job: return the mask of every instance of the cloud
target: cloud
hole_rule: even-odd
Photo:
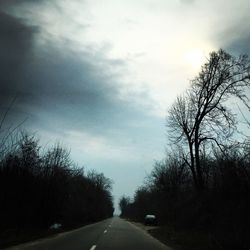
[[[233,28],[232,28],[223,33],[224,40],[225,41],[220,43],[224,45],[223,46],[224,48],[234,54],[246,54],[250,55],[250,42],[249,44],[250,38],[250,32],[248,28],[243,25],[243,26],[239,24],[240,25]],[[250,23],[250,18],[249,21]]]
[[[47,37],[41,42],[37,39],[42,36],[40,27],[28,25],[24,20],[2,13],[0,25],[1,33],[1,47],[4,57],[0,57],[0,63],[2,67],[1,76],[2,82],[0,86],[0,95],[2,112],[8,105],[13,97],[17,94],[17,99],[10,115],[10,119],[12,123],[28,118],[26,125],[34,131],[50,131],[61,137],[65,132],[75,130],[82,130],[89,133],[115,137],[126,137],[132,124],[138,123],[142,120],[148,120],[141,127],[150,122],[150,118],[141,107],[135,102],[136,94],[133,92],[133,98],[126,100],[123,95],[126,88],[123,84],[122,75],[126,70],[126,62],[122,60],[106,58],[106,47],[87,46],[79,49],[79,44],[75,44],[70,38],[57,40]],[[138,95],[140,99],[148,97]]]
[[[1,0],[0,5],[0,7],[4,8],[12,6],[16,6],[24,3],[26,4],[27,3],[31,4],[30,3],[36,4],[46,2],[46,0]]]
[[[15,18],[7,14],[0,12],[0,52],[1,56],[0,60],[1,72],[0,70],[1,86],[0,84],[1,97],[2,97],[12,91],[16,92],[22,87],[18,83],[18,79],[22,73],[23,67],[27,62],[32,52],[32,47],[33,35],[38,31],[38,27],[28,27],[22,24],[20,19]]]
[[[233,54],[237,54],[248,53],[249,55],[250,50],[250,46],[249,42],[250,34],[249,28],[250,18],[249,14],[250,8],[249,1],[245,0],[234,1],[228,2],[224,0],[219,0],[217,8],[217,14],[215,17],[216,21],[213,28],[210,32],[210,36],[217,48],[222,48],[228,51]],[[219,15],[223,8],[224,13],[223,15]]]
[[[197,0],[180,0],[181,3],[188,4],[192,4]]]

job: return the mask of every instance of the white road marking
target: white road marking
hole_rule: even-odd
[[[107,230],[105,230],[104,233],[107,233]]]
[[[90,249],[91,250],[95,250],[96,246],[97,245],[93,245]]]

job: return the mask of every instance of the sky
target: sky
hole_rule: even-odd
[[[80,166],[102,172],[114,181],[113,189],[116,205],[120,196],[124,194],[132,196],[136,188],[142,184],[144,179],[151,171],[155,161],[165,158],[167,144],[166,125],[166,113],[177,96],[186,89],[190,80],[196,76],[211,51],[221,48],[233,54],[250,53],[250,4],[248,0],[210,0],[88,0],[0,0],[0,111],[2,115],[16,95],[16,100],[6,120],[7,126],[18,124],[25,120],[23,125],[28,132],[37,134],[42,144],[47,146],[59,142],[71,151],[71,157]]]

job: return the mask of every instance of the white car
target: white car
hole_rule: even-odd
[[[157,224],[157,220],[155,215],[146,215],[145,218],[144,222],[146,226],[147,225],[156,225]]]

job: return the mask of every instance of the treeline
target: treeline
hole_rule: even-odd
[[[207,63],[203,66],[199,76],[192,81],[189,89],[183,95],[179,96],[171,108],[167,117],[167,128],[172,150],[168,152],[165,160],[156,163],[151,173],[147,178],[145,184],[136,190],[133,199],[125,196],[121,197],[120,202],[121,216],[144,222],[143,221],[146,214],[155,214],[161,226],[167,225],[177,231],[194,232],[206,235],[208,240],[202,249],[250,249],[250,141],[248,137],[241,134],[241,143],[237,134],[237,123],[236,116],[228,107],[228,102],[232,97],[240,99],[249,109],[249,101],[246,88],[249,88],[250,74],[250,65],[247,56],[234,57],[221,50],[211,53]],[[242,113],[246,123],[245,132],[249,132],[249,123],[246,119],[247,115]]]
[[[249,249],[250,244],[249,240],[250,214],[250,146],[243,150],[238,147],[228,150],[226,155],[217,153],[214,155],[204,156],[202,163],[202,167],[206,170],[206,189],[201,193],[197,193],[193,186],[192,176],[187,166],[175,153],[169,154],[168,158],[164,161],[156,163],[151,173],[147,178],[146,184],[136,190],[133,199],[123,196],[120,200],[121,216],[134,220],[144,222],[144,218],[146,214],[155,214],[160,225],[169,225],[177,230],[196,231],[207,234],[211,239],[211,246],[218,246],[218,249]]]
[[[47,150],[42,150],[37,139],[33,136],[25,134],[22,134],[13,144],[13,140],[10,148],[2,146],[2,153],[0,161],[0,232],[3,233],[11,229],[17,229],[21,231],[27,228],[35,228],[48,229],[53,223],[60,223],[64,228],[71,227],[104,219],[113,215],[113,199],[111,194],[112,182],[101,173],[93,171],[85,173],[83,169],[76,167],[70,158],[70,152],[57,145]]]

